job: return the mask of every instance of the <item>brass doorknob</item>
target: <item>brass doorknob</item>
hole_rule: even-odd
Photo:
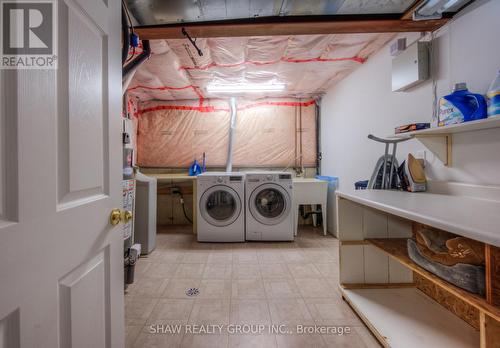
[[[110,214],[109,220],[110,224],[114,226],[119,224],[121,220],[121,210],[119,209],[113,209]]]
[[[123,215],[123,219],[125,223],[127,223],[133,218],[133,214],[132,212],[127,210],[128,211],[124,211]]]

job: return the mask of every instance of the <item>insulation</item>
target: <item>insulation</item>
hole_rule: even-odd
[[[212,100],[203,106],[199,106],[196,101],[168,102],[150,102],[142,103],[138,115],[138,165],[145,167],[187,168],[196,159],[200,160],[203,152],[207,154],[207,166],[212,167],[224,167],[227,159],[228,133],[230,122],[230,110],[227,101]],[[314,100],[297,100],[289,99],[269,99],[257,101],[238,101],[238,112],[234,142],[233,163],[234,167],[277,167],[282,168],[299,166],[310,167],[316,164],[316,125],[315,121],[316,107]]]
[[[234,150],[233,164],[238,167],[278,167],[282,168],[300,166],[301,160],[303,166],[316,166],[315,104],[300,107],[292,102],[292,106],[266,105],[244,109],[238,112]],[[301,146],[304,152],[301,157],[300,152]],[[298,120],[302,116],[302,121]]]
[[[158,167],[187,168],[195,159],[201,159],[202,153],[206,152],[209,163],[213,166],[225,166],[227,154],[229,114],[226,110],[214,111],[207,113],[196,109],[196,104],[188,105],[181,105],[179,110],[175,104],[166,105],[156,102],[151,102],[141,106],[147,111],[140,114],[138,125],[138,137],[137,141],[138,149],[137,161],[139,166],[148,167]],[[223,107],[228,107],[226,102]],[[189,109],[190,105],[194,109]]]
[[[306,98],[319,96],[365,62],[367,58],[386,44],[394,35],[389,34],[341,34],[220,38],[198,38],[196,43],[203,52],[201,58],[187,39],[157,40],[151,41],[152,56],[137,72],[128,91],[142,100],[178,100],[195,99],[201,102],[205,99],[228,98],[230,95],[215,92],[209,93],[206,89],[209,84],[254,83],[283,83],[287,86],[284,91],[270,94],[254,92],[238,95],[247,99],[258,99],[266,97],[278,98],[285,97]]]

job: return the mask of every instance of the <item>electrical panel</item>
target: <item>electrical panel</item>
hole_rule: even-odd
[[[429,63],[429,42],[417,42],[405,48],[407,49],[392,59],[392,91],[395,92],[405,91],[419,84],[428,79],[430,74]]]

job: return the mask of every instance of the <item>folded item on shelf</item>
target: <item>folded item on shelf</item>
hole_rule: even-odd
[[[417,248],[424,257],[430,261],[436,262],[444,265],[451,266],[458,264],[483,265],[485,260],[484,251],[484,244],[476,241],[447,232],[433,229],[422,228],[416,231],[415,236]]]
[[[395,134],[399,134],[413,131],[425,129],[430,128],[430,123],[414,123],[410,124],[399,126],[395,128]]]
[[[412,239],[408,239],[407,244],[408,254],[411,260],[421,267],[441,278],[458,287],[473,293],[483,296],[485,292],[485,267],[476,265],[458,263],[452,266],[444,265],[428,259],[422,254],[421,254],[416,242]]]

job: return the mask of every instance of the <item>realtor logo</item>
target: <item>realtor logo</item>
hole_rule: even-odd
[[[1,43],[0,64],[0,69],[53,69],[57,68],[56,42],[56,5],[55,1],[46,0],[24,1],[0,0],[1,35],[0,36]]]

